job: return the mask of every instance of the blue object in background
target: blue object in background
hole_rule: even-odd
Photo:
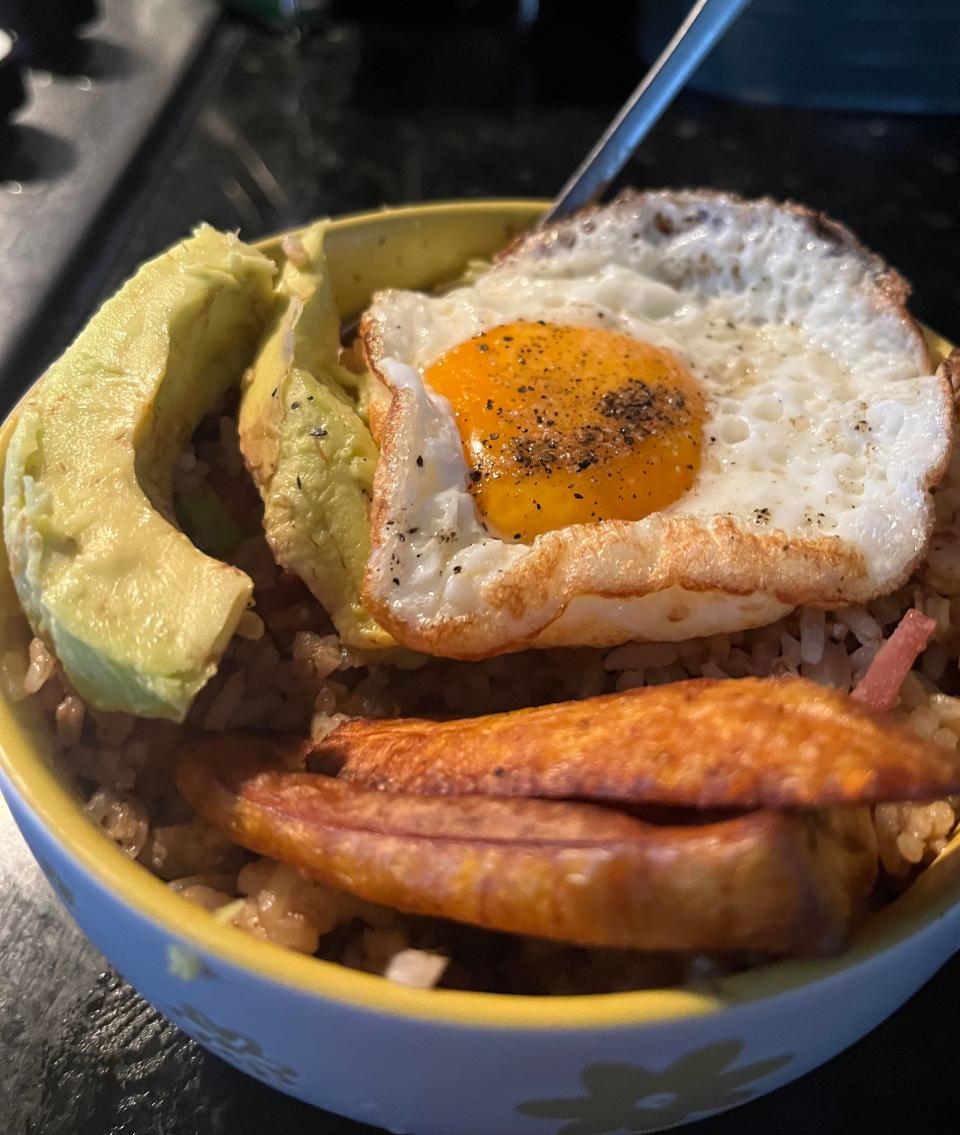
[[[754,0],[696,73],[689,85],[699,90],[749,101],[811,107],[916,112],[960,113],[960,0]],[[649,0],[642,8],[641,41],[644,55],[651,60],[661,50],[689,6],[689,0]]]

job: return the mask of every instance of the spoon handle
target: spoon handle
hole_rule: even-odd
[[[600,196],[672,101],[676,94],[749,0],[697,0],[669,43],[588,155],[561,190],[541,224],[564,218]]]

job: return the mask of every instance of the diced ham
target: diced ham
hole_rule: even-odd
[[[880,648],[866,673],[851,694],[853,698],[868,708],[881,712],[891,709],[896,702],[902,685],[917,658],[925,649],[937,626],[936,621],[915,609],[909,609],[895,630]]]

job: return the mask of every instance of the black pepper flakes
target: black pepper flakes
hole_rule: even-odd
[[[422,468],[424,464],[424,460],[422,455],[418,455],[416,459],[416,463],[418,467]]]
[[[298,490],[302,490],[302,482],[299,473],[296,477],[296,483]]]
[[[309,430],[310,435],[316,438],[323,438],[327,436],[328,432],[325,428],[318,426],[314,426]]]
[[[453,568],[453,574],[460,574],[462,570],[462,565],[455,565]]]
[[[300,408],[301,404],[299,401],[295,401],[290,404],[290,410],[297,410]]]

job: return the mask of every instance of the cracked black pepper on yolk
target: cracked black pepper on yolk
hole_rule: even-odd
[[[427,384],[451,403],[471,469],[469,485],[489,526],[506,538],[529,540],[539,534],[571,525],[614,519],[636,521],[676,501],[691,486],[700,464],[704,402],[694,378],[669,351],[621,334],[597,328],[520,321],[492,328],[451,349],[424,372]]]

